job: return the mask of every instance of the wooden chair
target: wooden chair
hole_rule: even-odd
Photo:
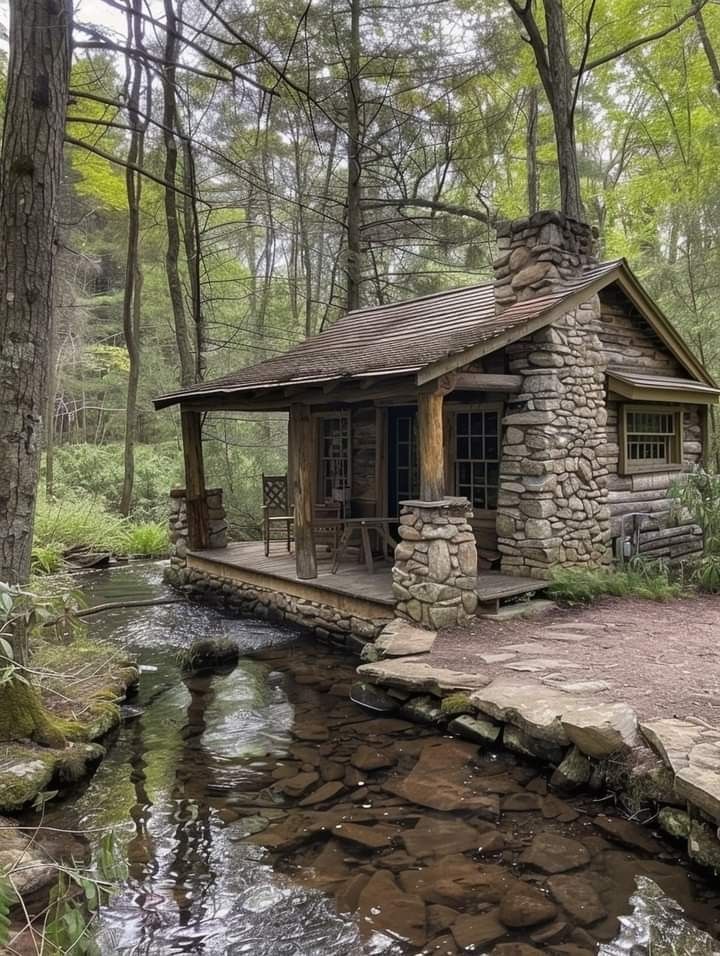
[[[263,514],[263,534],[265,550],[265,557],[269,556],[270,548],[271,534],[274,525],[284,525],[287,551],[291,552],[292,530],[294,518],[293,510],[289,502],[288,475],[274,476],[267,476],[262,474]]]
[[[315,545],[324,545],[329,557],[333,559],[337,550],[341,529],[339,522],[341,517],[342,507],[341,502],[327,501],[316,505],[313,509],[313,538]],[[326,525],[322,524],[324,520],[329,522]]]

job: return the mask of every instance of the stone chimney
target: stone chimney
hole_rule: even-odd
[[[497,228],[498,257],[494,262],[496,312],[501,312],[514,303],[547,294],[597,264],[597,229],[566,216],[558,211],[546,210],[521,219],[499,222]]]

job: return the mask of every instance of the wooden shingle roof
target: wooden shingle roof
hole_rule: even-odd
[[[642,288],[622,259],[600,264],[565,284],[561,289],[513,305],[496,315],[493,283],[469,286],[390,304],[351,311],[326,331],[309,338],[280,355],[225,376],[161,396],[154,403],[157,409],[180,403],[276,388],[399,375],[416,375],[420,382],[429,380],[453,365],[457,367],[547,324],[612,282],[624,278],[623,286]],[[682,345],[685,359],[691,355],[675,332],[672,336]]]

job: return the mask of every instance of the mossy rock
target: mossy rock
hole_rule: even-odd
[[[58,755],[55,765],[55,773],[58,783],[67,785],[75,783],[84,778],[105,755],[105,748],[98,744],[90,743],[74,742]]]
[[[230,668],[236,665],[239,659],[239,650],[235,642],[227,638],[204,638],[193,642],[190,647],[179,653],[179,664],[184,673],[199,673],[211,671],[220,668]]]
[[[63,747],[65,743],[65,735],[62,722],[44,708],[36,689],[23,681],[15,679],[4,685],[0,697],[0,741],[7,741],[27,739],[47,747]]]
[[[0,812],[14,812],[32,802],[38,794],[44,791],[54,776],[56,765],[60,752],[12,745],[6,747],[0,746]]]
[[[471,704],[469,696],[464,693],[458,692],[449,695],[443,698],[441,704],[441,708],[443,715],[449,718],[465,715],[472,716],[475,714],[477,709]]]

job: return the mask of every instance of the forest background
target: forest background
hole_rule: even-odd
[[[159,0],[127,6],[120,0],[86,0],[76,11],[74,62],[68,115],[42,484],[36,529],[37,561],[53,564],[55,553],[75,543],[152,552],[161,542],[168,490],[183,481],[178,417],[152,411],[151,399],[164,391],[271,357],[336,321],[349,307],[381,303],[491,279],[495,221],[562,204],[554,122],[522,12],[532,7],[495,0],[314,0],[310,4],[272,0]],[[602,259],[624,256],[709,368],[720,374],[720,177],[720,4],[618,0],[545,1],[545,11],[559,5],[565,22],[567,69],[577,77],[572,105],[584,217],[600,229]],[[204,427],[209,485],[223,486],[236,537],[258,531],[261,474],[285,470],[286,422],[277,414],[208,416]],[[133,542],[127,539],[128,521],[141,525]]]

